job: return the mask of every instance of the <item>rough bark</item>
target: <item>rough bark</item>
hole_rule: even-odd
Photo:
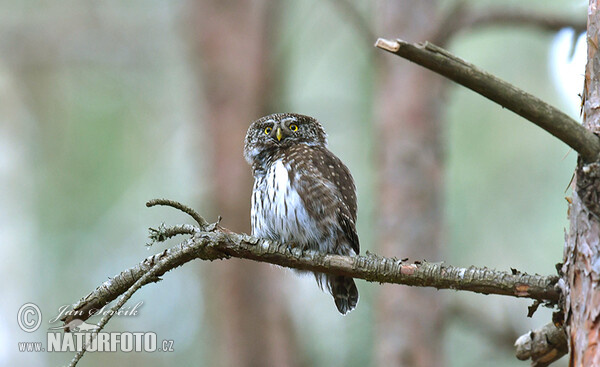
[[[600,223],[598,215],[598,195],[600,191],[600,171],[597,163],[586,164],[579,158],[575,176],[574,188],[569,211],[570,229],[566,239],[563,270],[565,278],[563,293],[564,297],[565,324],[570,346],[570,366],[600,366],[600,351],[598,345],[600,338],[600,260]],[[588,45],[588,59],[585,72],[585,81],[583,95],[583,118],[584,126],[596,134],[600,131],[600,56],[598,49],[600,22],[599,1],[591,0],[589,4],[587,41]]]
[[[235,2],[215,0],[189,2],[191,18],[193,55],[206,103],[199,130],[211,136],[212,187],[211,204],[218,208],[224,224],[237,231],[249,232],[250,197],[252,182],[249,168],[242,155],[244,136],[251,121],[264,114],[264,106],[268,104],[269,71],[269,32],[273,25],[270,3],[266,1]],[[232,261],[205,269],[205,287],[208,306],[207,321],[211,324],[214,337],[212,365],[221,366],[294,366],[296,357],[295,346],[292,340],[291,323],[286,311],[278,279],[272,276],[272,270],[249,262]]]
[[[142,285],[157,281],[167,272],[195,259],[212,260],[228,259],[234,257],[264,262],[297,269],[315,271],[348,276],[373,282],[469,291],[477,293],[503,295],[528,298],[549,304],[556,304],[560,298],[556,284],[559,277],[551,276],[530,275],[513,270],[509,272],[477,267],[461,268],[442,263],[410,262],[393,258],[387,258],[368,253],[362,256],[351,257],[338,255],[328,255],[312,251],[301,251],[291,246],[232,232],[215,224],[197,227],[187,224],[150,230],[152,242],[161,242],[178,235],[192,235],[188,240],[145,259],[139,264],[112,277],[73,305],[72,312],[62,319],[66,325],[74,319],[85,320],[91,315],[90,311],[99,309],[131,289],[142,277],[148,277]],[[152,277],[146,276],[151,271]]]
[[[539,329],[530,331],[517,339],[515,343],[516,351],[516,357],[521,360],[526,360],[531,359],[531,367],[544,367],[549,365],[563,356],[568,352],[568,345],[564,329],[556,326],[552,323],[548,323]]]
[[[435,74],[409,64],[398,63],[393,60],[383,60],[378,77],[376,111],[378,134],[379,189],[377,231],[379,237],[377,250],[382,253],[432,261],[440,259],[442,216],[442,179],[441,96],[445,81]],[[443,316],[443,296],[431,290],[384,285],[378,289],[376,304],[375,358],[378,366],[437,366],[444,365],[442,342]],[[380,24],[385,28],[378,31],[384,34],[400,35],[412,40],[421,40],[431,33],[438,5],[436,1],[405,1],[387,1],[381,8]]]

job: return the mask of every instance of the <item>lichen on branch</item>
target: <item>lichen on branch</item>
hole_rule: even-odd
[[[484,294],[493,294],[529,298],[555,305],[560,295],[555,285],[559,277],[553,276],[530,275],[513,270],[509,272],[477,267],[462,268],[440,263],[417,261],[410,263],[405,260],[379,256],[371,253],[354,257],[319,253],[312,251],[302,251],[291,244],[283,244],[232,232],[214,223],[203,228],[187,224],[169,227],[162,225],[157,229],[151,229],[150,237],[153,243],[160,242],[177,235],[186,235],[191,236],[181,243],[147,258],[137,265],[124,271],[103,283],[73,306],[73,314],[65,317],[62,321],[68,324],[73,318],[87,319],[91,311],[101,308],[128,290],[135,282],[160,263],[163,268],[152,277],[148,278],[145,284],[158,281],[166,272],[195,259],[208,260],[220,260],[235,257],[270,263],[291,268],[343,275],[374,282],[469,291]],[[197,214],[194,218],[203,218]]]

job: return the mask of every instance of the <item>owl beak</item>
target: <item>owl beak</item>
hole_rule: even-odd
[[[283,136],[282,131],[280,127],[277,127],[276,136],[277,140],[280,141],[281,141],[281,140]]]

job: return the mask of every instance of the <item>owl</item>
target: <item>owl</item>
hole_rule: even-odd
[[[354,181],[348,169],[327,147],[326,133],[320,123],[312,117],[290,113],[279,113],[260,118],[252,123],[245,138],[244,157],[251,166],[255,181],[251,201],[252,236],[278,241],[306,250],[314,250],[322,253],[354,256],[359,253],[359,241],[355,226],[357,207]],[[356,307],[359,295],[352,277],[314,273],[319,286],[329,291],[339,312],[345,315]]]

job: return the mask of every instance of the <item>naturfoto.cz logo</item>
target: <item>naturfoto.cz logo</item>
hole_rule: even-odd
[[[76,318],[64,325],[49,327],[44,347],[44,342],[18,342],[18,348],[20,352],[78,352],[84,350],[91,352],[170,352],[174,351],[174,340],[163,340],[159,342],[155,332],[98,332],[98,327],[94,324]],[[40,327],[42,320],[42,314],[40,308],[32,303],[27,303],[19,308],[17,315],[17,321],[20,328],[24,331],[30,333],[35,331]],[[50,324],[56,322],[65,315],[79,316],[73,311],[62,305],[57,316],[50,320]],[[142,303],[141,301],[132,308],[116,314],[118,316],[135,316]],[[103,314],[104,310],[96,311],[93,315]],[[66,330],[71,332],[62,332]]]

